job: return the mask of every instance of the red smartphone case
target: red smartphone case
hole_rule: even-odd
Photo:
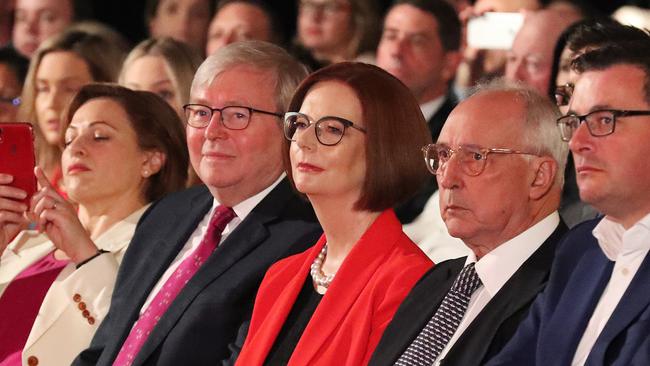
[[[32,127],[29,123],[0,123],[0,173],[13,175],[14,179],[11,185],[19,188],[27,192],[27,197],[21,201],[28,205],[32,195],[36,192],[37,188],[36,178],[34,174],[35,159],[34,144],[34,137]]]

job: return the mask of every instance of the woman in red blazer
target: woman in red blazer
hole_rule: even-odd
[[[416,100],[402,83],[378,67],[359,63],[338,63],[313,73],[300,85],[291,102],[289,112],[285,115],[284,128],[286,138],[285,165],[289,177],[296,189],[308,197],[324,230],[323,236],[310,250],[278,262],[269,269],[258,292],[247,337],[236,365],[365,365],[398,306],[415,283],[433,264],[405,235],[391,207],[416,192],[427,177],[419,150],[428,142],[430,135]]]

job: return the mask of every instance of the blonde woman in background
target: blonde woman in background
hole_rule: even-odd
[[[145,40],[140,43],[129,53],[124,62],[119,77],[120,84],[134,90],[143,90],[153,92],[165,100],[179,115],[184,120],[184,113],[182,106],[189,103],[189,97],[190,87],[195,73],[202,60],[199,53],[186,44],[168,37],[155,39],[155,38]],[[188,186],[199,184],[200,180],[192,168],[190,166],[188,177]]]
[[[81,87],[92,82],[111,82],[116,81],[124,54],[120,47],[98,33],[90,33],[72,28],[43,42],[32,58],[22,93],[22,102],[19,112],[19,120],[30,122],[34,125],[36,145],[37,162],[56,188],[61,188],[60,182],[62,175],[60,163],[61,159],[62,132],[61,125],[63,114],[71,100]]]

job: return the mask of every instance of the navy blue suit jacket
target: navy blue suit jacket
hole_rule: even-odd
[[[578,345],[594,310],[610,278],[614,264],[604,255],[592,233],[600,218],[579,225],[570,231],[561,244],[556,255],[548,285],[535,301],[528,316],[511,341],[488,365],[570,365]],[[585,365],[650,365],[650,255],[647,255],[618,305],[594,345]]]
[[[279,259],[305,250],[316,242],[322,231],[310,205],[293,193],[286,178],[265,197],[218,247],[177,296],[151,333],[135,359],[133,365],[216,365],[230,355],[227,345],[235,340],[239,326],[250,318],[257,289],[268,267]],[[212,206],[213,197],[204,185],[167,196],[155,204],[143,215],[120,267],[108,314],[100,326],[89,348],[78,356],[73,365],[111,365],[139,315],[140,310],[155,285]]]

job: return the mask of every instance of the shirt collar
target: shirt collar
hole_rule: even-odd
[[[596,226],[591,232],[597,240],[600,247],[607,258],[612,261],[616,261],[620,254],[631,252],[638,250],[647,250],[650,245],[650,212],[626,231],[622,224],[614,221],[605,216]]]
[[[258,193],[246,199],[232,207],[232,208],[240,222],[243,221],[250,212],[267,196],[269,192],[275,188],[287,175],[283,172],[276,180],[276,181],[266,188]],[[209,214],[211,215],[220,203],[214,198],[212,210]]]
[[[482,257],[480,260],[476,261],[476,255],[472,253],[467,257],[466,264],[476,262],[475,269],[490,297],[493,297],[521,266],[546,240],[550,236],[560,223],[560,219],[559,214],[555,211],[537,223],[518,235],[500,245]]]
[[[442,96],[420,105],[420,108],[425,119],[425,121],[429,121],[434,114],[438,111],[444,102],[447,96],[443,95]]]

